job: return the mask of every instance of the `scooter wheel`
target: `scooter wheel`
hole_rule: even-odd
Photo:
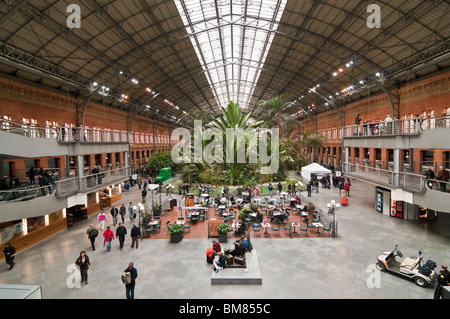
[[[385,265],[381,262],[379,260],[376,264],[376,266],[377,270],[381,271],[385,271],[386,269]]]

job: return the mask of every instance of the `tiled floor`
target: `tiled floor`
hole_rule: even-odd
[[[124,251],[119,250],[118,241],[114,241],[112,252],[108,252],[97,239],[97,251],[91,251],[85,232],[90,222],[95,222],[96,215],[77,224],[72,229],[63,231],[28,249],[17,254],[15,268],[10,271],[4,262],[0,262],[0,284],[26,284],[42,286],[43,298],[50,299],[62,298],[75,299],[125,299],[125,290],[120,279],[122,273],[130,261],[134,262],[139,274],[135,291],[136,298],[209,299],[219,298],[231,299],[250,298],[267,299],[292,298],[323,299],[343,298],[354,299],[431,299],[434,288],[420,288],[408,280],[374,270],[377,255],[393,248],[397,243],[405,256],[412,256],[423,250],[424,259],[433,259],[438,265],[450,262],[449,237],[449,216],[445,215],[432,222],[405,221],[380,214],[374,211],[374,186],[354,180],[349,205],[338,210],[339,238],[304,238],[252,237],[253,246],[257,249],[263,281],[262,285],[230,286],[211,285],[211,265],[206,262],[206,249],[212,246],[210,238],[188,235],[179,243],[171,243],[167,238],[142,240],[138,249],[130,249],[130,238],[126,239]],[[74,269],[74,262],[81,250],[86,250],[91,260],[89,272],[89,284],[77,286],[75,278],[79,275]],[[323,210],[331,199],[340,199],[337,189],[320,189],[320,194],[313,194],[312,200]],[[140,191],[136,187],[123,194],[123,203],[139,201]],[[131,223],[127,218],[125,225],[129,231]],[[223,247],[233,246],[230,240]],[[110,217],[106,224],[111,224]]]

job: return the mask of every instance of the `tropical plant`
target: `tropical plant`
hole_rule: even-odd
[[[226,173],[226,179],[228,184],[235,185],[241,182],[241,177],[246,173],[250,173],[255,170],[258,164],[251,164],[246,161],[243,163],[239,161],[239,152],[245,152],[246,158],[251,155],[255,155],[246,152],[256,152],[257,148],[254,144],[256,140],[251,138],[249,134],[252,134],[260,128],[264,122],[256,120],[253,116],[251,112],[244,114],[241,109],[238,103],[230,101],[226,108],[222,108],[222,115],[209,122],[208,127],[214,129],[221,134],[223,146],[222,147],[221,161],[222,171]],[[231,129],[235,133],[243,132],[245,137],[243,145],[239,143],[239,136],[235,136],[232,141],[227,134],[227,129]],[[215,143],[214,138],[210,143]]]
[[[178,224],[177,223],[173,224],[170,224],[168,228],[169,235],[170,234],[179,234],[183,233],[184,228],[182,224]]]
[[[257,113],[261,114],[261,118],[267,123],[271,124],[275,124],[279,130],[279,135],[281,139],[287,138],[288,128],[293,121],[288,111],[288,107],[291,102],[294,95],[285,93],[268,100],[260,100],[257,105],[263,108]]]
[[[227,233],[231,231],[231,230],[228,224],[226,223],[222,223],[218,225],[217,230],[219,234],[229,234]]]
[[[172,172],[176,171],[177,167],[177,166],[174,162],[171,157],[171,153],[169,152],[160,152],[150,155],[152,156],[148,159],[147,166],[149,170],[154,170],[169,167],[172,169]]]
[[[303,135],[302,142],[302,143],[306,148],[309,156],[312,152],[314,161],[317,161],[317,151],[323,144],[326,140],[326,136],[325,138],[321,133],[316,130],[311,129],[306,131]]]

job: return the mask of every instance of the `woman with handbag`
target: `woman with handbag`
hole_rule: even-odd
[[[89,258],[88,255],[86,255],[85,251],[81,251],[80,254],[75,263],[80,271],[81,275],[81,283],[85,282],[85,284],[88,284],[88,271],[90,264]]]
[[[107,251],[110,252],[111,250],[111,242],[114,238],[114,233],[110,228],[110,226],[107,226],[107,227],[103,234],[104,240],[104,247],[106,244]]]

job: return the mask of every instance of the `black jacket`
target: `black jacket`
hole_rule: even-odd
[[[131,230],[131,237],[137,237],[139,236],[141,232],[140,233],[140,228],[135,225]]]

